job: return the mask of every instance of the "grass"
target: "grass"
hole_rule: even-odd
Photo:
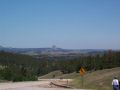
[[[72,83],[70,83],[71,86],[77,88],[85,88],[90,89],[105,90],[113,90],[112,87],[111,82],[112,84],[112,78],[113,80],[114,76],[118,76],[119,81],[120,79],[120,67],[115,68],[109,69],[100,70],[92,72],[89,72],[85,74],[84,79],[84,84],[82,87],[82,77],[78,74],[80,73],[74,73],[76,72],[68,74],[64,74],[60,71],[55,71],[41,77],[38,78],[41,79],[49,79],[53,78],[53,75],[55,75],[54,79],[55,78],[59,78],[57,79],[61,78],[66,79],[74,79]]]
[[[60,76],[56,77],[57,78],[70,79],[74,79],[74,78],[79,76],[79,73],[76,73],[75,72],[68,74],[64,74]]]
[[[87,73],[84,77],[84,84],[82,87],[82,77],[80,76],[75,78],[73,82],[70,84],[74,87],[79,88],[91,88],[99,90],[112,90],[112,86],[111,83],[114,76],[118,76],[119,81],[120,79],[120,67],[117,68],[107,69],[96,71],[91,73]]]
[[[62,79],[60,78],[67,79],[74,79],[74,78],[79,76],[79,73],[75,73],[75,72],[68,74],[64,74],[60,71],[54,71],[52,72],[47,74],[43,76],[39,77],[39,79],[53,79],[51,78],[58,79]],[[55,77],[52,76],[55,75]]]
[[[63,73],[62,72],[58,70],[59,71],[54,71],[43,76],[39,77],[39,79],[51,79],[56,78],[63,75]]]

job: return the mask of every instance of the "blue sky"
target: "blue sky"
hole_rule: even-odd
[[[120,49],[120,0],[0,0],[0,45],[14,47],[28,48],[31,47],[50,47],[53,45],[55,45],[62,48],[73,49]]]

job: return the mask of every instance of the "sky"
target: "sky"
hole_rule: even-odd
[[[0,45],[8,47],[25,48],[37,48],[52,47],[50,46],[55,45],[58,47],[68,49],[120,49],[120,0],[0,0]]]

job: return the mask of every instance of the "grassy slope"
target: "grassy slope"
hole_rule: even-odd
[[[50,79],[55,78],[64,74],[60,71],[54,71],[52,72],[47,74],[43,76],[39,77],[39,79]],[[52,76],[55,75],[55,77]]]
[[[84,88],[97,88],[99,90],[112,90],[111,82],[114,76],[118,76],[119,81],[120,79],[120,67],[116,68],[110,69],[108,69],[96,71],[91,73],[87,73],[84,77]],[[76,78],[75,79],[72,83],[72,86],[79,88],[83,87],[82,86],[82,82],[81,84],[82,80],[80,76]]]
[[[114,76],[118,76],[119,81],[120,79],[120,67],[118,67],[116,68],[109,69],[99,70],[94,72],[88,73],[84,76],[84,88],[97,88],[99,90],[112,90],[112,88],[111,83]],[[74,80],[71,84],[72,86],[78,88],[82,88],[81,77],[79,74],[79,73],[63,74],[63,73],[59,71],[55,71],[53,72],[52,72],[48,74],[41,77],[39,78],[44,79],[48,79],[53,78],[53,75],[55,75],[55,78],[63,78],[67,79],[67,78],[71,79],[71,78],[73,79],[74,77]]]
[[[94,72],[88,73],[84,76],[84,88],[90,88],[88,89],[92,88],[96,88],[98,90],[112,90],[111,82],[114,76],[118,76],[119,81],[120,79],[120,67],[118,67],[116,68],[109,69],[99,70]],[[81,75],[80,77],[79,73],[64,74],[60,71],[56,71],[52,72],[48,74],[38,78],[44,79],[53,78],[53,75],[55,75],[55,78],[62,78],[60,77],[65,78],[74,78],[74,81],[70,84],[74,87],[79,88],[83,88],[82,86],[81,79]]]
[[[79,73],[76,73],[75,72],[68,74],[64,74],[60,76],[56,77],[57,78],[70,79],[74,79],[75,77],[79,77]]]
[[[76,72],[68,74],[64,74],[60,71],[54,71],[52,72],[47,74],[43,76],[39,77],[39,79],[53,79],[51,78],[60,79],[60,78],[67,79],[74,79],[74,78],[79,76],[79,73],[74,73]],[[52,76],[55,75],[55,77]]]

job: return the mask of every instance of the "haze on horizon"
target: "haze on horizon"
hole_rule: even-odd
[[[57,47],[69,49],[120,49],[120,0],[0,0],[0,45],[5,46],[24,48],[32,48],[51,47],[52,45],[56,45]]]

